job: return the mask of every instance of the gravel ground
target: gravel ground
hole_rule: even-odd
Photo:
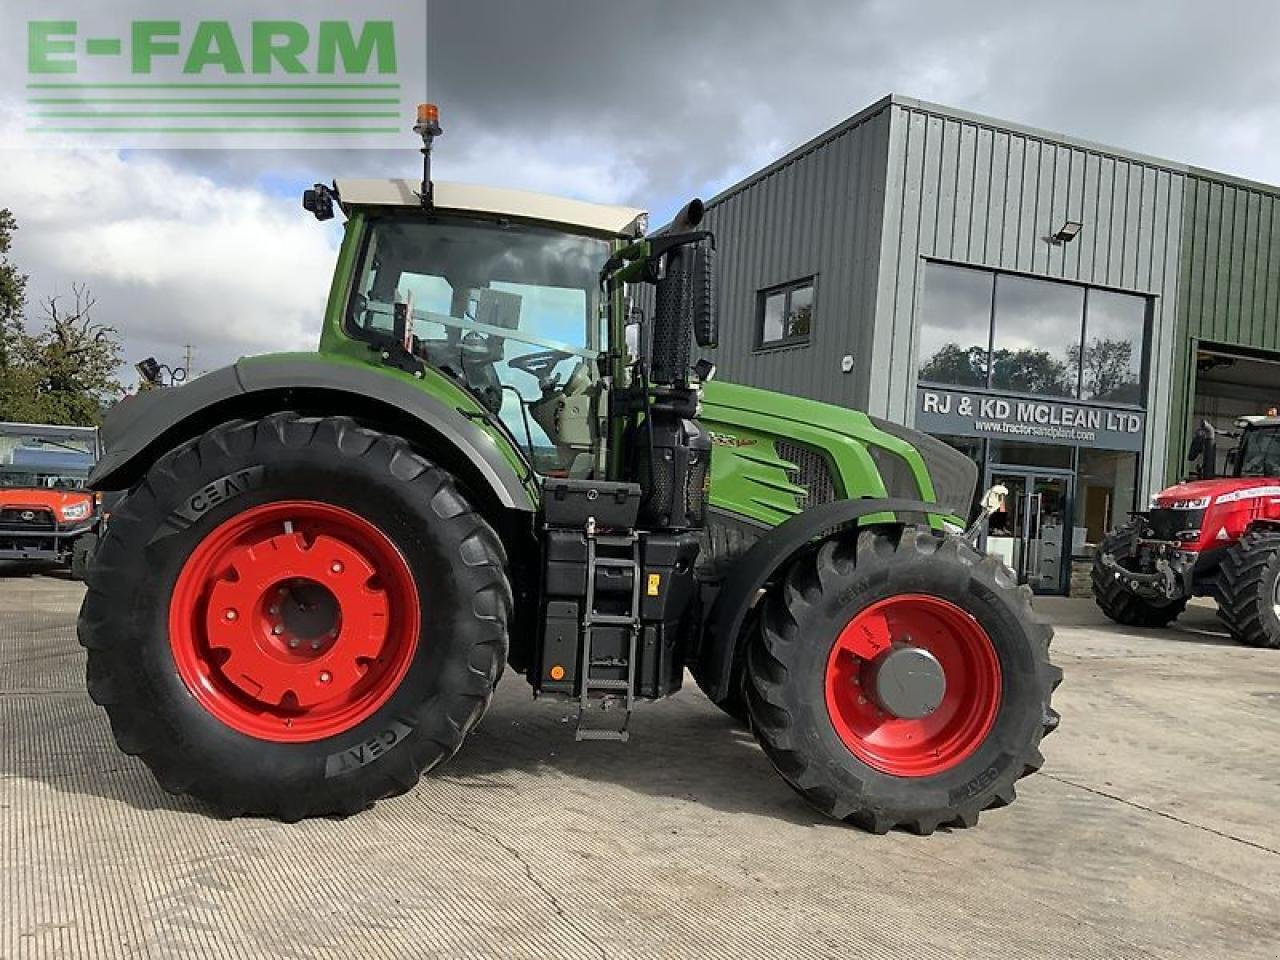
[[[1021,783],[1018,804],[985,814],[978,828],[921,838],[899,833],[876,837],[816,818],[772,771],[753,741],[690,687],[671,701],[638,709],[631,744],[574,743],[568,708],[532,701],[522,679],[508,675],[486,720],[455,760],[412,792],[347,821],[222,821],[158,788],[140,763],[115,751],[104,715],[87,698],[73,624],[82,588],[52,573],[17,569],[0,582],[0,957],[667,957],[1197,957],[1280,957],[1280,764],[1280,653],[1237,648],[1218,634],[1211,607],[1193,606],[1175,631],[1127,632],[1104,621],[1088,601],[1051,600],[1040,604],[1058,623],[1055,658],[1067,673],[1056,699],[1063,725],[1046,743],[1044,772]]]

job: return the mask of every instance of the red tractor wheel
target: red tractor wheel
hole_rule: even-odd
[[[402,554],[380,529],[356,513],[324,502],[291,500],[266,503],[235,514],[203,538],[180,570],[169,607],[169,640],[177,670],[196,700],[220,721],[247,735],[278,742],[312,741],[350,731],[378,710],[402,682],[419,644],[421,605],[413,574]]]
[[[90,571],[78,632],[89,652],[88,677],[91,696],[107,709],[119,747],[142,758],[169,791],[196,796],[223,814],[254,813],[285,818],[351,813],[413,785],[420,773],[452,755],[486,709],[505,660],[512,600],[504,551],[492,529],[457,491],[449,475],[413,452],[403,441],[362,427],[350,420],[281,414],[260,421],[227,423],[162,457],[116,510]]]
[[[927,835],[939,826],[971,826],[981,810],[1013,801],[1015,781],[1041,766],[1040,740],[1058,724],[1049,700],[1062,675],[1047,659],[1052,630],[1031,611],[1026,591],[996,558],[982,556],[958,539],[915,527],[882,526],[833,537],[797,560],[766,597],[748,648],[746,685],[753,730],[780,774],[820,811],[880,833],[899,825]]]

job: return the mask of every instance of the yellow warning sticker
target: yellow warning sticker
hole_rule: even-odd
[[[656,597],[660,595],[661,575],[657,573],[650,573],[647,579],[647,596],[652,597]]]

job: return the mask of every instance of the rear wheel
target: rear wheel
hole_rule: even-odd
[[[494,532],[457,491],[449,475],[411,451],[403,441],[361,427],[352,420],[280,414],[261,421],[225,424],[160,459],[114,513],[90,573],[79,625],[81,642],[88,648],[89,693],[107,709],[118,745],[143,759],[168,790],[198,797],[223,814],[264,814],[287,819],[354,812],[413,785],[419,774],[452,755],[484,712],[505,659],[511,603],[504,553]]]
[[[1280,532],[1259,530],[1249,532],[1227,551],[1220,568],[1217,590],[1219,616],[1236,642],[1251,647],[1280,649]]]
[[[1185,596],[1165,603],[1155,603],[1133,594],[1115,570],[1103,564],[1102,557],[1109,554],[1121,568],[1133,570],[1135,566],[1137,533],[1137,526],[1130,521],[1105,536],[1096,553],[1092,569],[1092,591],[1096,604],[1111,620],[1122,625],[1149,628],[1163,628],[1184,612],[1188,601]]]
[[[1041,767],[1040,740],[1058,725],[1049,701],[1062,673],[1047,660],[1052,630],[1031,611],[1028,595],[995,557],[983,557],[960,540],[913,527],[877,527],[831,539],[795,562],[784,579],[769,592],[748,649],[746,683],[748,706],[759,742],[783,777],[820,811],[879,833],[900,825],[926,835],[939,826],[973,826],[981,810],[1013,802],[1015,781]]]

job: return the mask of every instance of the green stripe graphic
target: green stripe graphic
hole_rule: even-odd
[[[150,126],[121,127],[79,126],[49,126],[45,127],[26,128],[29,133],[75,132],[84,133],[185,133],[284,134],[315,133],[334,134],[393,134],[401,132],[398,127],[295,127],[288,126],[236,127],[172,127]]]
[[[103,83],[69,83],[57,82],[27,83],[27,89],[195,89],[199,90],[226,89],[400,89],[400,83],[380,83],[364,82],[360,83],[319,81],[297,82],[198,82],[176,83],[141,82]]]
[[[117,111],[96,113],[81,111],[34,111],[31,116],[39,118],[80,118],[84,120],[122,118],[203,118],[230,119],[242,117],[251,118],[304,118],[308,117],[362,119],[396,118],[401,115],[394,111],[369,111],[355,112],[333,111],[275,111]]]
[[[401,102],[398,98],[356,97],[306,97],[252,97],[244,98],[222,97],[160,97],[152,98],[112,97],[92,98],[70,97],[29,97],[27,103],[32,104],[148,104],[374,104],[397,105]]]

